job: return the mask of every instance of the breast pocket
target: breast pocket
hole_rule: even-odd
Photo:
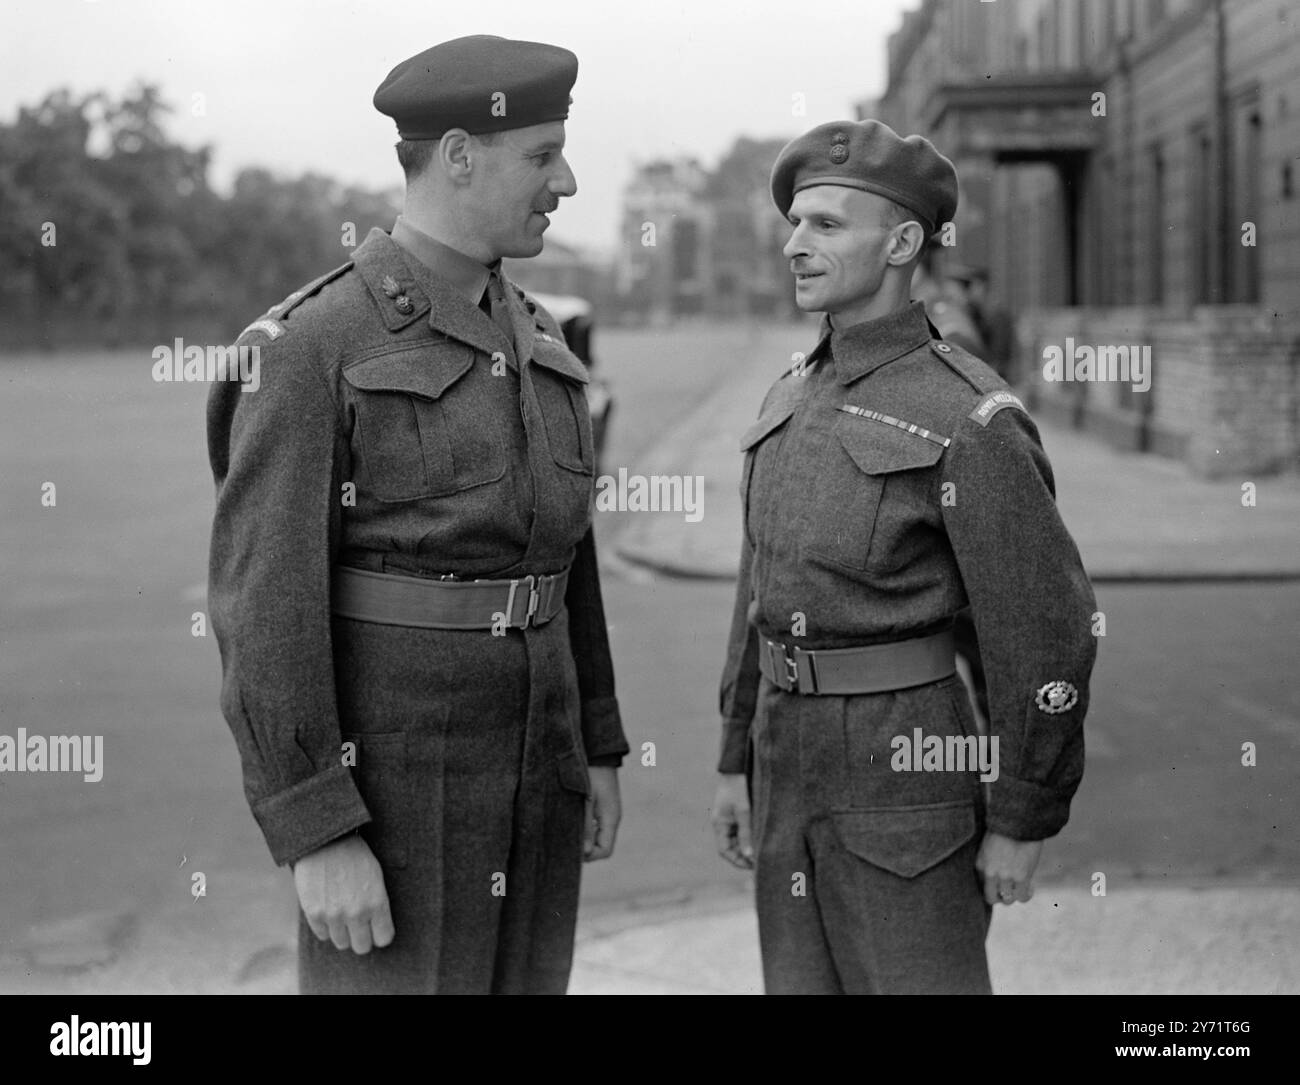
[[[475,350],[467,345],[449,342],[426,344],[352,362],[344,368],[343,377],[350,390],[356,421],[352,450],[364,485],[379,501],[396,502],[444,496],[500,480],[506,469],[505,444],[493,398],[486,394],[484,367],[475,368]]]
[[[755,461],[765,441],[783,427],[793,414],[796,408],[792,404],[762,413],[759,418],[742,436],[740,442],[740,449],[744,456],[739,487],[739,492],[746,521],[748,521],[750,510],[750,491]]]
[[[544,422],[549,449],[554,462],[566,470],[589,477],[593,475],[595,466],[591,419],[585,392],[589,377],[583,364],[566,349],[559,345],[538,341],[534,347],[533,383]]]
[[[942,445],[882,422],[839,413],[833,424],[823,468],[818,477],[818,504],[825,514],[812,519],[809,529],[809,550],[814,556],[855,570],[896,568],[905,557],[898,549],[918,521],[938,518],[925,469],[935,466],[945,450]]]

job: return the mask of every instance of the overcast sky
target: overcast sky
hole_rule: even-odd
[[[885,39],[918,0],[698,0],[694,3],[575,0],[466,0],[460,3],[379,0],[0,0],[0,117],[11,122],[20,104],[33,104],[58,85],[80,92],[102,89],[119,98],[139,78],[157,83],[175,109],[168,131],[187,146],[214,145],[213,184],[223,193],[239,168],[261,164],[286,175],[312,170],[378,190],[401,183],[392,146],[396,129],[370,103],[375,88],[395,63],[442,40],[479,33],[550,42],[574,50],[581,63],[568,125],[568,154],[580,191],[554,215],[553,237],[600,249],[614,247],[620,194],[634,163],[661,156],[694,155],[711,167],[737,136],[788,136],[825,121],[851,117],[853,102],[881,94],[885,80]],[[795,94],[804,95],[805,116],[792,114]],[[195,94],[204,95],[204,116],[192,115]]]

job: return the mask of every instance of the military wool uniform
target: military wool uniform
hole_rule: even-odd
[[[497,320],[379,230],[373,230],[348,263],[294,294],[249,327],[238,341],[260,350],[261,386],[254,392],[224,381],[213,386],[208,411],[209,453],[217,485],[208,598],[224,664],[222,708],[238,745],[248,800],[276,861],[285,865],[348,833],[359,831],[381,863],[397,934],[390,945],[361,956],[316,939],[300,915],[300,979],[303,992],[563,992],[570,969],[590,760],[616,765],[627,750],[615,696],[591,526],[594,460],[583,365],[568,351],[551,317],[505,280],[496,280]],[[464,581],[542,576],[570,569],[563,603],[551,621],[525,628],[453,630],[357,620],[332,612],[331,586],[340,566],[370,574]]]
[[[1004,382],[979,360],[933,335],[922,305],[915,302],[901,311],[840,330],[824,320],[822,338],[806,363],[776,381],[743,442],[744,536],[736,602],[721,693],[724,728],[720,772],[741,773],[752,745],[753,819],[760,938],[768,992],[988,992],[984,944],[990,913],[973,863],[985,829],[1026,842],[1052,836],[1063,826],[1084,766],[1082,728],[1094,655],[1093,594],[1074,545],[1055,508],[1052,474],[1033,423]],[[943,632],[968,602],[972,609],[987,675],[991,733],[999,738],[999,776],[983,786],[976,771],[895,771],[895,737],[975,735],[975,725],[963,685],[956,675],[909,688],[840,696],[790,692],[760,674],[760,652],[790,653],[909,641]]]

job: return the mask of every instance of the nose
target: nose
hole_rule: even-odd
[[[809,256],[809,250],[805,240],[805,235],[802,230],[802,223],[793,229],[790,237],[783,249],[783,255],[788,259],[793,259],[797,256]]]
[[[566,159],[561,155],[558,159],[558,169],[549,187],[553,194],[563,197],[570,197],[576,194],[577,188],[575,176]]]

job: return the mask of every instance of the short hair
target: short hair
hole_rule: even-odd
[[[407,180],[410,181],[424,172],[432,160],[438,141],[429,139],[414,140],[400,139],[396,145],[397,158]]]
[[[924,223],[919,215],[894,201],[886,199],[886,206],[881,215],[881,225],[891,228],[908,221],[916,221],[924,227]]]
[[[400,139],[396,145],[397,158],[408,181],[412,180],[422,174],[432,161],[439,143],[439,139],[426,139],[414,140]],[[503,137],[503,132],[490,132],[473,135],[473,139],[486,146],[497,146]]]

